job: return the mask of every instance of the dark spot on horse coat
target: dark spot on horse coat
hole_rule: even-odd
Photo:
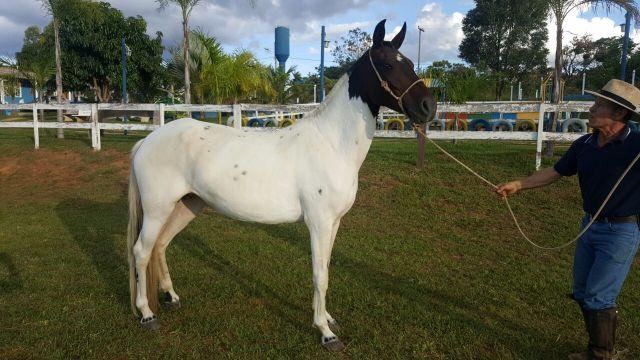
[[[200,137],[201,140],[205,140],[205,138],[204,137]]]
[[[355,143],[357,146],[359,143],[359,142],[356,138]]]
[[[318,189],[318,192],[321,196],[322,194],[322,189]]]
[[[242,172],[242,175],[246,175],[247,173],[246,169],[245,171]]]
[[[280,136],[280,139],[283,139],[283,136]]]
[[[210,128],[210,126],[205,126],[204,128],[205,130],[209,130]]]
[[[234,168],[238,168],[238,164],[236,164],[235,163]]]
[[[233,180],[236,181],[237,181],[238,178],[237,177],[233,177]]]

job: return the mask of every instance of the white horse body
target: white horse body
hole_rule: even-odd
[[[170,307],[180,306],[179,296],[174,291],[165,257],[166,248],[174,237],[208,205],[224,215],[241,220],[270,224],[304,221],[309,229],[313,271],[314,294],[313,299],[314,325],[322,332],[322,346],[334,352],[345,348],[329,327],[337,323],[326,310],[325,298],[329,278],[328,271],[333,244],[342,218],[354,203],[358,185],[358,173],[372,142],[376,123],[374,117],[382,105],[403,113],[418,123],[425,123],[435,116],[436,101],[413,70],[413,63],[399,53],[406,31],[406,23],[391,41],[384,41],[384,19],[375,26],[371,48],[353,64],[349,72],[340,79],[325,102],[317,109],[290,127],[273,131],[241,130],[188,119],[178,120],[158,129],[133,147],[129,189],[129,227],[128,231],[129,277],[133,313],[141,312],[141,326],[156,330],[159,326],[149,305],[157,304],[158,289],[164,292],[164,304]]]
[[[372,115],[366,104],[359,99],[349,99],[347,92],[348,78],[345,74],[322,107],[290,127],[275,131],[259,131],[243,130],[187,119],[176,120],[155,131],[144,140],[133,160],[133,166],[139,185],[144,212],[159,203],[176,202],[189,193],[195,194],[220,213],[239,220],[271,224],[301,221],[310,207],[321,207],[323,212],[330,212],[330,216],[341,217],[349,210],[355,199],[358,172],[372,141],[375,125]]]
[[[187,225],[206,204],[224,215],[240,220],[271,224],[293,222],[304,220],[310,231],[314,281],[314,323],[323,334],[323,342],[339,342],[328,326],[335,321],[325,310],[325,296],[328,285],[328,269],[332,247],[341,218],[355,202],[358,173],[371,144],[375,128],[375,120],[369,106],[358,97],[349,98],[349,78],[346,74],[340,79],[323,105],[290,127],[274,131],[257,131],[243,130],[187,119],[176,120],[156,130],[134,147],[132,158],[132,173],[130,185],[130,282],[134,312],[136,307],[142,314],[142,323],[156,321],[147,299],[147,294],[157,291],[153,274],[148,272],[157,269],[161,289],[171,301],[179,303],[179,299],[173,288],[165,258],[165,250],[172,238]],[[138,219],[140,208],[144,219]]]

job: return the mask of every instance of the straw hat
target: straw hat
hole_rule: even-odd
[[[634,114],[634,119],[638,119],[640,116],[640,89],[636,88],[635,86],[623,81],[615,79],[611,79],[599,92],[595,92],[586,90],[584,91],[595,96],[603,98],[619,105],[633,112]]]

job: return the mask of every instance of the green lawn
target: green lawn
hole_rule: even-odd
[[[541,252],[521,239],[502,202],[485,186],[428,144],[427,165],[421,170],[415,169],[415,140],[376,140],[361,171],[359,193],[353,209],[344,217],[333,252],[327,309],[341,322],[340,336],[348,346],[342,354],[329,354],[319,344],[319,333],[312,326],[312,276],[308,235],[304,224],[269,226],[232,221],[209,211],[197,218],[169,247],[168,260],[175,286],[184,304],[180,310],[159,312],[162,329],[155,333],[142,330],[130,313],[125,245],[127,211],[128,151],[141,135],[108,135],[102,138],[103,152],[92,152],[88,132],[66,132],[67,140],[55,140],[52,130],[41,130],[41,150],[33,151],[32,131],[1,129],[0,138],[0,358],[223,358],[490,359],[560,359],[584,346],[586,337],[578,307],[564,296],[570,292],[572,249]],[[512,204],[527,233],[546,246],[563,244],[577,233],[581,209],[576,179],[565,179],[551,186],[514,197]],[[534,143],[461,142],[440,144],[495,183],[533,172]],[[640,267],[636,263],[619,299],[621,318],[618,336],[620,346],[632,349],[627,359],[640,358]]]

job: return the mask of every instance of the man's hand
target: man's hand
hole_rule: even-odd
[[[507,183],[501,184],[499,184],[495,190],[495,192],[503,197],[505,197],[516,193],[522,189],[522,182],[519,180],[515,180],[517,181],[512,181]]]

